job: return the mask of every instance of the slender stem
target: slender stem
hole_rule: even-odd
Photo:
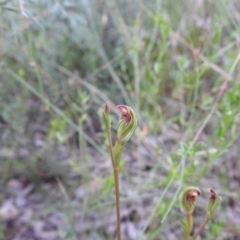
[[[188,231],[188,235],[190,235],[192,231],[193,223],[193,219],[192,214],[188,214],[187,217],[187,221]]]
[[[109,144],[109,148],[112,164],[113,169],[114,171],[115,195],[116,206],[117,224],[117,239],[120,240],[121,240],[121,227],[120,210],[120,204],[119,197],[120,199],[119,188],[119,170],[118,166],[116,166],[115,160],[113,152],[113,148],[111,138],[111,130],[109,129],[107,129],[108,138]]]
[[[190,236],[192,230],[193,222],[192,214],[187,214],[186,216],[187,220],[186,218],[187,222],[186,221],[187,226],[187,229],[185,231],[185,240],[189,240]]]
[[[119,198],[120,200],[119,187],[119,171],[118,167],[115,167],[114,170],[115,189],[116,205],[117,224],[117,239],[120,240],[121,240],[121,227],[120,210],[120,203]]]
[[[114,160],[113,149],[111,137],[111,129],[109,129],[111,128],[107,129],[108,141],[109,148],[111,160],[112,162],[112,166],[114,170],[115,165]]]
[[[191,239],[192,240],[196,239],[197,237],[205,227],[207,224],[209,220],[206,218],[197,231]]]
[[[184,240],[189,240],[189,235],[187,231],[185,231],[185,236]]]

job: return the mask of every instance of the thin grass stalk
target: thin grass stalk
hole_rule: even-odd
[[[209,220],[209,219],[206,218],[197,231],[193,236],[191,239],[191,240],[195,240],[203,230],[207,224]]]

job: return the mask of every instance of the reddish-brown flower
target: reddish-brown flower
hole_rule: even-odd
[[[198,188],[194,187],[187,187],[180,193],[179,197],[179,201],[182,212],[184,212],[186,214],[191,214],[193,213],[194,207],[197,197],[201,195],[201,191]]]

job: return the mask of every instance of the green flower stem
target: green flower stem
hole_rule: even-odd
[[[109,146],[110,155],[111,157],[112,165],[114,172],[114,177],[115,193],[116,207],[117,225],[117,239],[120,240],[121,240],[121,227],[120,210],[120,201],[119,184],[119,170],[118,166],[115,161],[113,150],[113,147],[111,139],[111,129],[107,129],[108,140]]]
[[[193,224],[193,219],[192,214],[188,214],[187,217],[187,233],[188,235],[187,240],[190,235],[192,230]]]
[[[119,185],[119,169],[118,167],[114,167],[114,174],[115,186],[115,190],[116,206],[117,223],[117,239],[120,240],[121,240],[121,227],[120,210],[120,202]]]
[[[114,147],[112,150],[114,158],[113,161],[115,187],[116,208],[117,222],[117,236],[118,240],[122,239],[121,238],[121,227],[120,208],[120,202],[119,183],[119,165],[121,158],[123,147],[122,143],[118,140],[116,140]]]
[[[203,222],[197,231],[191,239],[192,240],[194,240],[198,237],[196,236],[200,236],[199,235],[205,227],[209,221],[209,219],[205,218],[204,222]]]
[[[124,144],[123,146],[122,142],[117,139],[114,146],[113,150],[114,160],[114,166],[120,167],[119,166],[123,150]]]
[[[111,129],[107,129],[108,143],[108,145],[110,153],[110,154],[111,159],[113,170],[115,166],[114,161],[113,148],[111,138]]]

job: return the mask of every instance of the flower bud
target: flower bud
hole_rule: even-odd
[[[110,130],[111,126],[111,118],[109,112],[110,114],[110,105],[107,101],[107,103],[103,105],[102,109],[102,113],[105,126],[107,130]]]
[[[181,211],[187,215],[191,215],[193,213],[195,205],[196,199],[200,194],[201,196],[201,192],[198,188],[194,187],[191,186],[186,188],[180,193],[179,198],[179,202],[181,210]]]
[[[213,215],[217,208],[220,204],[222,200],[222,198],[216,194],[216,193],[213,189],[209,189],[209,193],[210,191],[211,196],[208,203],[208,207],[206,215],[206,217],[209,221],[213,216]]]
[[[117,107],[121,114],[118,125],[117,134],[117,141],[121,142],[122,143],[126,143],[130,138],[133,134],[137,127],[138,122],[137,119],[136,115],[133,109],[127,106],[123,105],[118,105]]]

